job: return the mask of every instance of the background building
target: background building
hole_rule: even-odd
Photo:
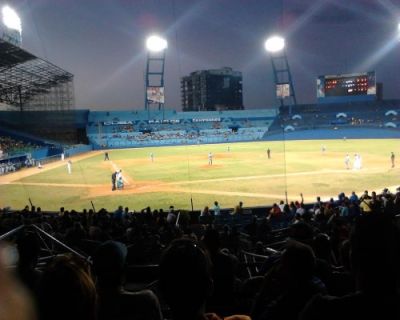
[[[193,72],[188,76],[182,78],[181,82],[182,104],[183,111],[204,111],[227,110],[239,110],[243,109],[242,85],[242,73],[238,71],[234,71],[232,68],[224,67],[224,68],[212,70],[202,70]]]

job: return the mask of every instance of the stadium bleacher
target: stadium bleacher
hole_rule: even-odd
[[[200,302],[205,312],[213,312],[222,317],[234,314],[244,314],[256,319],[263,319],[263,314],[277,314],[276,319],[315,319],[309,315],[317,314],[320,319],[328,311],[341,315],[351,313],[356,320],[356,315],[369,313],[380,314],[383,308],[390,319],[398,319],[398,249],[400,192],[391,193],[385,189],[381,194],[365,192],[360,196],[341,193],[337,199],[324,202],[317,198],[316,202],[307,206],[302,203],[276,204],[257,215],[246,209],[236,215],[222,209],[217,216],[211,211],[199,216],[198,212],[178,212],[173,209],[167,212],[146,208],[139,212],[133,212],[121,206],[111,213],[105,210],[76,212],[63,210],[50,213],[34,207],[12,212],[7,209],[0,210],[0,239],[18,251],[20,259],[10,262],[20,283],[11,277],[2,283],[24,307],[21,312],[37,312],[41,319],[65,319],[60,313],[83,320],[112,319],[126,319],[145,315],[147,319],[169,319],[177,306],[171,298],[186,295],[186,305]],[[205,272],[206,278],[214,283],[214,291],[201,291],[200,272]],[[353,302],[345,308],[331,311],[330,300]],[[1,266],[1,277],[8,277],[9,268]],[[19,295],[21,282],[29,292]],[[28,309],[33,299],[36,311]],[[235,319],[249,320],[245,316],[235,316]],[[325,308],[318,307],[318,301],[323,301]]]
[[[262,109],[262,110],[199,112],[182,112],[168,111],[152,113],[150,117],[147,111],[124,112],[90,112],[87,127],[88,138],[95,148],[110,147],[118,148],[127,147],[206,143],[211,143],[245,141],[252,141],[261,139],[268,130],[275,117],[275,110]]]
[[[329,132],[336,130],[363,129],[360,131],[363,135],[358,134],[357,138],[381,138],[385,136],[392,137],[397,133],[400,124],[398,114],[400,111],[400,100],[384,100],[380,101],[375,101],[344,103],[326,104],[311,104],[293,106],[291,115],[287,107],[281,108],[279,115],[271,126],[269,130],[264,137],[266,139],[280,130],[288,132],[293,131],[299,132],[299,137],[303,135],[302,131],[317,130],[321,133],[321,130],[326,130],[326,134],[322,134],[325,139],[329,139]],[[337,138],[337,134],[333,133],[331,138]],[[382,129],[382,133],[378,131],[374,129]],[[343,134],[342,137],[347,135]],[[370,131],[364,129],[370,129]]]

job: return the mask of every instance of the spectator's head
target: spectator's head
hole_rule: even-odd
[[[95,285],[89,273],[88,266],[82,260],[68,256],[60,256],[55,259],[48,265],[43,274],[41,283],[39,303],[40,305],[41,319],[48,320],[58,319],[65,320],[77,319],[88,320],[96,319],[96,303],[97,299]]]
[[[289,232],[290,238],[297,241],[308,244],[310,244],[313,238],[314,234],[313,228],[308,224],[307,223],[299,222],[299,223],[291,225]]]
[[[205,246],[210,253],[212,255],[216,254],[219,250],[220,246],[220,236],[218,231],[214,229],[209,229],[205,232],[203,240]]]
[[[3,246],[0,250],[0,297],[1,295],[0,304],[0,315],[1,319],[17,320],[32,320],[36,319],[33,304],[30,295],[26,291],[14,277],[10,269],[5,266],[14,262],[10,260],[11,256],[7,252],[9,248]]]
[[[205,250],[200,247],[197,242],[187,239],[180,239],[172,242],[168,248],[163,253],[160,264],[160,288],[163,295],[171,310],[173,318],[178,319],[194,319],[202,316],[204,309],[206,300],[211,294],[212,290],[211,265],[210,259]]]
[[[117,287],[122,284],[127,254],[127,249],[125,244],[115,241],[106,241],[97,248],[93,255],[93,268],[97,278],[98,282],[101,287]]]
[[[329,262],[330,261],[331,251],[331,245],[330,240],[328,235],[323,233],[319,233],[314,237],[313,242],[313,249],[315,253],[316,257],[325,260]]]
[[[307,283],[311,280],[314,273],[315,265],[316,261],[314,253],[310,246],[303,244],[299,242],[294,241],[289,243],[287,247],[284,251],[281,260],[278,265],[279,278],[283,284],[287,287],[295,287],[302,284]]]
[[[19,256],[19,267],[28,268],[35,268],[38,260],[40,250],[40,246],[39,241],[35,233],[22,233],[17,240],[17,245]]]

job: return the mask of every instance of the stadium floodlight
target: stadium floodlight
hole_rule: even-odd
[[[275,53],[283,50],[285,46],[285,39],[279,36],[272,36],[266,40],[265,43],[265,50],[271,53]]]
[[[154,52],[160,52],[166,49],[168,46],[167,40],[164,39],[156,35],[155,35],[148,37],[146,41],[146,46],[149,51]]]
[[[20,33],[22,32],[21,23],[21,21],[15,10],[10,7],[6,5],[2,9],[2,20],[5,26],[10,29],[16,30]]]

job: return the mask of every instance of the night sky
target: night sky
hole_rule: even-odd
[[[15,8],[22,20],[23,48],[75,74],[76,107],[104,110],[141,109],[144,103],[145,38],[156,31],[166,37],[169,43],[166,64],[166,107],[181,110],[180,93],[180,78],[196,70],[227,66],[243,72],[243,86],[244,104],[246,108],[263,108],[275,106],[273,77],[270,59],[262,46],[267,36],[279,30],[286,36],[287,50],[297,97],[298,103],[312,103],[316,101],[316,77],[320,75],[370,71],[376,70],[377,81],[383,83],[384,98],[400,98],[400,43],[397,33],[397,26],[400,19],[400,0],[208,0],[202,1],[177,0],[9,0],[9,4]]]

